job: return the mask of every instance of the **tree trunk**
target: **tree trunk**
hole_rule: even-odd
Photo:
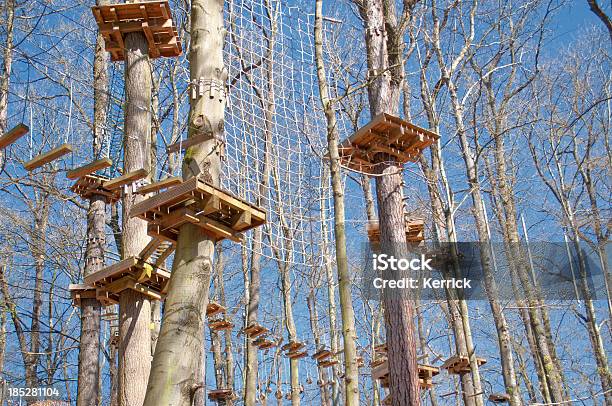
[[[360,13],[365,24],[365,35],[368,69],[371,79],[368,85],[368,94],[371,118],[382,113],[397,114],[399,107],[400,91],[403,81],[403,40],[398,37],[398,32],[390,32],[386,29],[393,26],[395,15],[394,5],[378,0],[367,0],[362,3]],[[397,406],[420,405],[420,391],[417,366],[413,301],[384,289],[382,299],[385,310],[385,322],[388,352],[393,355],[389,357],[389,388],[392,404]],[[395,164],[389,155],[379,153],[378,160],[376,183],[381,252],[399,258],[403,257],[407,254],[403,203],[401,166]]]
[[[100,401],[100,324],[100,303],[94,299],[83,299],[81,303],[81,326],[78,381],[77,406],[85,406],[98,405]],[[94,109],[93,118],[93,156],[98,159],[101,152],[106,120],[106,111],[108,99],[108,65],[104,39],[99,32],[96,38],[93,72]],[[85,256],[85,265],[83,276],[87,276],[101,269],[104,265],[104,254],[106,246],[105,233],[105,208],[106,202],[103,196],[95,195],[90,198],[87,216],[87,240]],[[99,0],[97,5],[106,4],[105,0]]]
[[[317,350],[323,346],[320,335],[320,330],[318,321],[319,317],[316,305],[316,296],[314,287],[312,287],[307,299],[307,305],[309,312],[310,325],[314,340],[315,348]],[[328,389],[328,385],[319,385],[321,401],[321,406],[329,406],[333,403],[330,402],[330,395]],[[326,369],[323,367],[317,366],[318,380],[322,382],[328,382],[328,377]]]
[[[151,302],[145,295],[130,289],[120,292],[119,345],[118,395],[119,406],[141,406],[144,399],[150,369],[151,351]],[[124,174],[141,168],[150,171],[151,93],[151,71],[148,55],[148,43],[143,33],[130,33],[125,36],[126,55],[125,64],[125,94],[126,100],[124,146]],[[146,198],[128,189],[123,198],[122,258],[138,255],[148,242],[147,223],[143,220],[130,217],[129,213],[133,205]]]
[[[352,281],[348,266],[346,247],[344,193],[341,175],[338,147],[339,140],[333,103],[331,102],[326,78],[323,54],[322,0],[316,0],[315,30],[315,55],[320,95],[327,123],[327,139],[330,159],[329,161],[333,194],[334,212],[334,232],[336,244],[336,255],[344,348],[345,386],[345,406],[359,406],[359,374],[357,362],[355,319],[351,289]]]
[[[2,70],[0,78],[0,134],[4,134],[7,129],[9,89],[12,66],[14,29],[15,9],[15,0],[7,0],[5,5],[6,15],[5,27],[6,33],[6,38],[5,43],[3,46],[3,59]],[[0,168],[3,168],[3,150],[0,150]]]
[[[165,405],[172,406],[190,406],[195,390],[204,386],[198,367],[202,358],[205,309],[207,305],[215,242],[196,225],[185,224],[180,229],[168,294],[166,298],[162,324],[153,362],[144,405],[149,406]],[[227,76],[222,53],[225,31],[223,24],[223,0],[192,0],[191,16],[190,78],[192,83],[200,80],[216,82],[224,87]],[[215,185],[219,185],[219,141],[223,136],[225,97],[210,98],[208,94],[198,94],[196,98],[191,100],[189,120],[189,137],[207,134],[210,138],[206,141],[187,149],[183,165],[183,179],[195,176],[190,168],[195,162],[202,172],[200,176]]]

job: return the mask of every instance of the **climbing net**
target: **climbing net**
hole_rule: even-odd
[[[320,109],[314,54],[313,31],[314,16],[296,7],[291,7],[279,1],[259,0],[231,0],[226,5],[226,27],[228,31],[224,53],[229,75],[229,92],[226,113],[226,155],[222,181],[228,189],[239,196],[260,204],[268,210],[268,220],[261,255],[279,258],[288,263],[313,265],[322,259],[320,243],[324,234],[331,232],[329,224],[331,217],[329,176],[325,174],[327,164],[323,157],[327,148],[326,141],[325,119]]]

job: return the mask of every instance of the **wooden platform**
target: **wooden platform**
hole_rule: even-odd
[[[300,359],[308,356],[308,352],[306,351],[297,350],[295,351],[290,351],[286,353],[285,354],[286,357],[293,360]]]
[[[339,362],[337,359],[331,358],[332,359],[320,360],[317,364],[318,366],[323,368],[328,367],[339,364]]]
[[[251,323],[253,324],[250,324],[243,330],[246,336],[252,339],[264,335],[268,333],[268,329],[256,323]]]
[[[260,350],[266,350],[277,346],[277,342],[267,339],[263,338],[259,338],[253,341],[253,345],[257,346]]]
[[[305,343],[300,342],[296,341],[291,341],[281,347],[282,350],[292,352],[297,351],[305,347]]]
[[[4,149],[15,142],[20,138],[29,132],[29,127],[22,123],[21,123],[16,126],[1,136],[0,137],[0,149]]]
[[[78,178],[71,188],[72,191],[84,199],[88,199],[93,195],[101,195],[107,198],[108,203],[112,204],[118,201],[121,196],[121,187],[137,181],[147,176],[146,170],[140,169],[123,175],[116,178],[108,178],[100,175],[88,174]],[[81,171],[80,167],[74,171]]]
[[[231,388],[221,388],[223,389],[218,389],[212,390],[208,392],[208,399],[214,402],[225,401],[230,401],[236,399],[236,396]]]
[[[493,403],[508,403],[510,400],[510,395],[506,393],[493,393],[489,395],[488,400],[492,402]]]
[[[462,374],[467,373],[471,371],[471,369],[469,361],[469,357],[461,355],[455,355],[446,360],[440,368],[447,370],[449,374]],[[480,366],[486,363],[486,359],[482,358],[476,357],[477,364]]]
[[[317,361],[322,361],[327,359],[331,357],[333,352],[329,350],[324,347],[321,347],[316,353],[312,355],[312,359],[316,360]]]
[[[139,292],[155,300],[161,300],[166,292],[167,284],[170,278],[170,273],[164,269],[142,261],[136,257],[130,257],[125,259],[90,275],[84,278],[85,283],[94,286],[98,288],[98,295],[105,297],[109,294],[116,295],[126,289],[131,289]]]
[[[266,220],[266,214],[262,209],[248,203],[203,181],[200,177],[194,177],[133,206],[129,216],[141,218],[151,223],[152,227],[148,229],[149,234],[176,241],[178,230],[183,224],[191,223],[201,227],[204,233],[217,240],[228,238],[234,241],[241,241],[241,233],[250,229],[264,224]]]
[[[175,25],[174,25],[168,1],[153,1],[151,2],[117,4],[92,7],[92,11],[99,27],[99,30],[105,41],[106,49],[111,55],[111,61],[120,61],[125,59],[125,35],[134,32],[143,32],[148,42],[148,53],[150,58],[167,57],[176,57],[182,55],[182,48]]]
[[[227,309],[223,306],[215,302],[210,302],[207,304],[206,315],[207,317],[211,317],[221,313],[225,313]]]
[[[424,239],[424,221],[421,219],[410,218],[406,218],[405,224],[406,228],[406,239],[408,243],[421,243]],[[368,238],[371,244],[380,244],[380,229],[378,221],[374,221],[367,224],[367,230]]]
[[[212,331],[219,331],[230,330],[235,326],[232,322],[227,319],[222,319],[210,320],[209,323],[209,329]]]
[[[64,144],[47,152],[39,155],[35,157],[29,161],[23,164],[24,168],[28,171],[32,171],[43,166],[52,162],[73,151],[73,147],[69,144]]]
[[[424,390],[429,389],[433,387],[433,383],[432,378],[440,373],[440,369],[431,365],[418,364],[419,386]],[[389,387],[389,369],[388,360],[385,360],[384,362],[377,366],[372,369],[372,378],[381,381],[381,386],[386,388]]]
[[[358,171],[372,174],[378,172],[377,163],[390,159],[402,165],[408,162],[416,162],[423,150],[435,142],[440,137],[431,131],[421,128],[397,117],[383,113],[373,118],[371,122],[361,128],[352,136],[342,142],[338,147],[342,165]]]
[[[96,299],[96,288],[83,284],[69,284],[69,291],[71,295],[72,301],[72,305],[76,307],[80,307],[81,303],[81,299]]]

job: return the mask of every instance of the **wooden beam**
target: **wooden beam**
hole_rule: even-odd
[[[71,170],[66,173],[66,177],[69,179],[74,180],[90,174],[99,170],[112,166],[112,160],[108,158],[103,158],[80,167]]]
[[[144,195],[151,193],[174,186],[182,182],[181,178],[177,177],[170,177],[163,180],[149,184],[139,188],[136,193]]]
[[[211,234],[215,237],[220,239],[227,238],[235,242],[242,242],[242,235],[236,232],[230,228],[214,220],[208,218],[204,216],[198,216],[199,222],[197,225],[204,229],[207,233]]]
[[[39,155],[28,162],[24,163],[24,167],[27,171],[31,171],[47,164],[73,151],[73,147],[69,144],[64,144],[47,152]]]
[[[134,266],[138,263],[137,257],[130,257],[123,260],[85,277],[84,282],[89,285],[93,285],[97,282],[103,279],[107,278],[123,271],[125,271]]]
[[[29,132],[29,127],[22,123],[21,123],[16,126],[3,135],[0,139],[0,150],[5,148],[16,141],[21,137]]]
[[[112,190],[117,189],[123,186],[134,182],[147,176],[148,172],[144,169],[140,169],[135,171],[129,172],[119,177],[103,183],[103,188],[108,190]]]
[[[185,139],[178,142],[167,147],[167,154],[178,152],[182,149],[186,149],[187,148],[201,143],[212,139],[211,135],[205,134],[201,134],[196,136]]]
[[[240,230],[251,225],[251,212],[249,211],[243,211],[243,212],[236,215],[232,220],[232,228],[235,230]]]

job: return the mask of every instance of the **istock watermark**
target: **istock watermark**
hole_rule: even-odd
[[[470,300],[485,300],[491,296],[509,301],[526,299],[526,291],[546,300],[581,300],[587,297],[593,300],[602,300],[606,298],[605,281],[601,266],[602,258],[611,264],[609,245],[602,250],[595,251],[587,246],[573,247],[561,242],[541,242],[509,245],[501,243],[460,242],[452,244],[409,246],[407,254],[395,255],[375,251],[372,246],[367,245],[361,276],[361,285],[368,299],[378,300],[384,292],[409,299],[434,300],[446,298],[450,293],[452,297]],[[523,283],[529,283],[530,289],[523,288]]]

